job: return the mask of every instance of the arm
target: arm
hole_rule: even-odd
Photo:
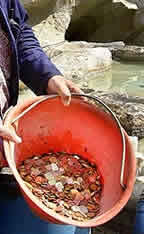
[[[19,0],[13,0],[15,4],[14,5],[14,20],[19,24],[20,28],[20,32],[17,43],[18,53],[19,57],[20,71],[20,77],[22,81],[38,95],[42,95],[52,93],[57,93],[62,97],[62,101],[65,105],[69,105],[71,100],[71,92],[82,93],[80,89],[74,84],[70,80],[66,80],[59,71],[56,67],[49,59],[42,49],[32,30],[27,24],[28,16],[24,8],[20,4]]]
[[[40,46],[40,45],[33,32],[30,26],[26,23],[28,19],[28,16],[24,8],[23,8],[18,0],[13,0],[14,2],[14,20],[19,24],[20,28],[19,39],[18,37],[17,46],[19,59],[20,71],[20,77],[23,82],[38,95],[42,95],[47,93],[48,82],[50,78],[54,77],[55,76],[62,76],[60,72],[56,67],[49,59]]]

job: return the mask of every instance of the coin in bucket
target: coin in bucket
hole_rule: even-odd
[[[18,168],[20,174],[25,183],[35,196],[37,196],[48,208],[52,209],[56,212],[67,217],[80,221],[84,221],[91,218],[95,217],[99,211],[99,205],[102,187],[101,178],[95,165],[91,165],[88,161],[84,160],[77,155],[72,155],[62,152],[57,153],[53,153],[45,154],[40,157],[35,156],[30,159],[25,160],[23,164]]]

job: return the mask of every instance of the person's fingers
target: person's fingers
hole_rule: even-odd
[[[64,78],[58,76],[56,77],[51,78],[49,82],[49,86],[48,87],[50,92],[48,93],[52,92],[50,93],[58,93],[61,97],[62,101],[64,105],[69,105],[71,100],[71,94],[69,89],[66,83]]]
[[[82,95],[84,95],[84,92],[76,85],[72,82],[72,81],[68,80],[66,81],[69,88],[71,92]],[[82,96],[80,96],[80,100],[81,99],[85,102],[87,102],[88,101],[86,97]]]
[[[3,139],[10,140],[16,143],[21,143],[22,141],[20,137],[16,135],[15,131],[11,130],[10,129],[3,126],[1,126],[0,129],[0,135]]]
[[[82,90],[75,84],[71,81],[70,80],[66,80],[66,79],[60,76],[56,76],[52,77],[49,81],[48,86],[48,91],[49,95],[51,93],[58,93],[61,97],[63,104],[68,106],[70,104],[71,100],[71,93],[73,93],[80,94],[80,95],[84,94]],[[82,98],[85,102],[85,97],[79,97]]]
[[[84,94],[82,90],[76,85],[71,81],[70,80],[66,80],[66,83],[69,88],[71,92],[79,94]]]
[[[65,106],[68,106],[70,104],[71,100],[71,95],[70,91],[65,82],[61,82],[63,83],[60,83],[58,89],[58,93],[61,97],[62,101]]]

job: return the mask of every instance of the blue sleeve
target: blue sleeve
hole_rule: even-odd
[[[14,13],[14,20],[18,23],[20,27],[20,31],[17,43],[19,61],[20,69],[20,79],[32,90],[38,95],[41,95],[46,94],[46,90],[48,82],[48,80],[52,77],[56,75],[62,75],[61,73],[51,61],[42,49],[31,28],[27,23],[28,17],[27,13],[20,3],[19,0],[13,0],[15,1],[14,8],[15,6]]]

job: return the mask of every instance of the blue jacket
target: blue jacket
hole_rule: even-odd
[[[49,59],[42,49],[31,28],[27,23],[28,17],[27,13],[18,0],[0,0],[0,21],[4,30],[8,33],[8,36],[10,41],[12,52],[12,69],[10,83],[10,91],[9,89],[11,100],[10,105],[14,105],[17,103],[18,93],[18,80],[20,79],[32,90],[38,95],[42,95],[46,94],[46,90],[48,81],[52,76],[57,75],[61,75],[61,73]]]

